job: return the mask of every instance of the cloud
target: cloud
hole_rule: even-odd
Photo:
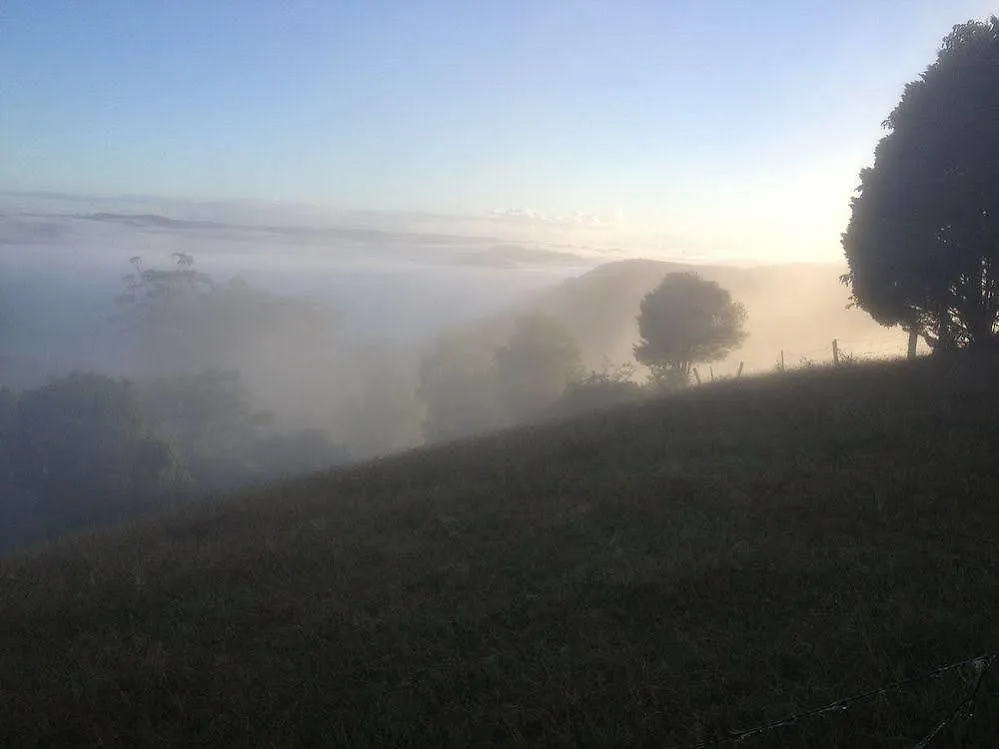
[[[490,218],[535,225],[575,227],[598,228],[609,227],[619,222],[620,210],[611,218],[588,212],[576,210],[568,214],[550,214],[533,208],[494,208],[489,213]]]

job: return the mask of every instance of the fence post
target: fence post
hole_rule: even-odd
[[[736,376],[737,378],[741,377],[742,371],[743,373],[744,362],[740,362]]]
[[[914,326],[909,332],[907,355],[907,359],[911,360],[916,358],[916,351],[918,339],[918,334]]]
[[[833,362],[835,367],[839,365],[839,353],[837,339],[833,339],[832,344]]]
[[[712,382],[714,381],[713,368],[714,367],[709,366],[709,371],[710,379]]]
[[[781,356],[780,360],[781,364],[781,370],[782,372],[786,370],[785,365],[784,351],[782,349],[781,351]]]
[[[695,366],[692,370],[696,381],[699,386],[701,383],[701,379],[700,379],[698,371],[696,367]]]

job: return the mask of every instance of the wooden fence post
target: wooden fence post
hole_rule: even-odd
[[[914,326],[909,332],[907,355],[907,359],[911,360],[916,358],[916,351],[918,339],[918,334]]]
[[[695,367],[696,368],[692,368],[693,373],[696,381],[699,386],[701,382],[697,368]]]
[[[833,339],[832,344],[833,362],[835,367],[839,365],[839,353],[837,339]]]
[[[709,366],[709,371],[710,379],[712,382],[714,381],[713,368],[714,367]]]
[[[742,371],[743,373],[744,362],[740,362],[738,370],[736,376],[737,378],[741,377]]]

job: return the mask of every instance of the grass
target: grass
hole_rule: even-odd
[[[304,479],[2,559],[0,566],[0,746],[252,746],[689,745],[755,726],[945,664],[999,649],[999,365],[922,361],[806,372],[706,386],[683,396],[408,454]],[[966,694],[974,674],[961,669],[838,712],[762,735],[741,746],[911,746],[947,716]],[[974,719],[948,726],[933,746],[986,745],[999,731],[999,677],[987,672]]]

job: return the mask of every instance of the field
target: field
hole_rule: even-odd
[[[999,364],[957,360],[850,367],[748,379],[702,387],[681,396],[404,455],[256,491],[4,559],[0,565],[0,746],[383,746],[558,745],[685,746],[718,738],[999,648]],[[746,740],[741,746],[912,746],[950,716],[975,685],[976,670],[968,666]],[[974,718],[955,715],[932,746],[986,746],[999,731],[999,666],[983,672]]]

